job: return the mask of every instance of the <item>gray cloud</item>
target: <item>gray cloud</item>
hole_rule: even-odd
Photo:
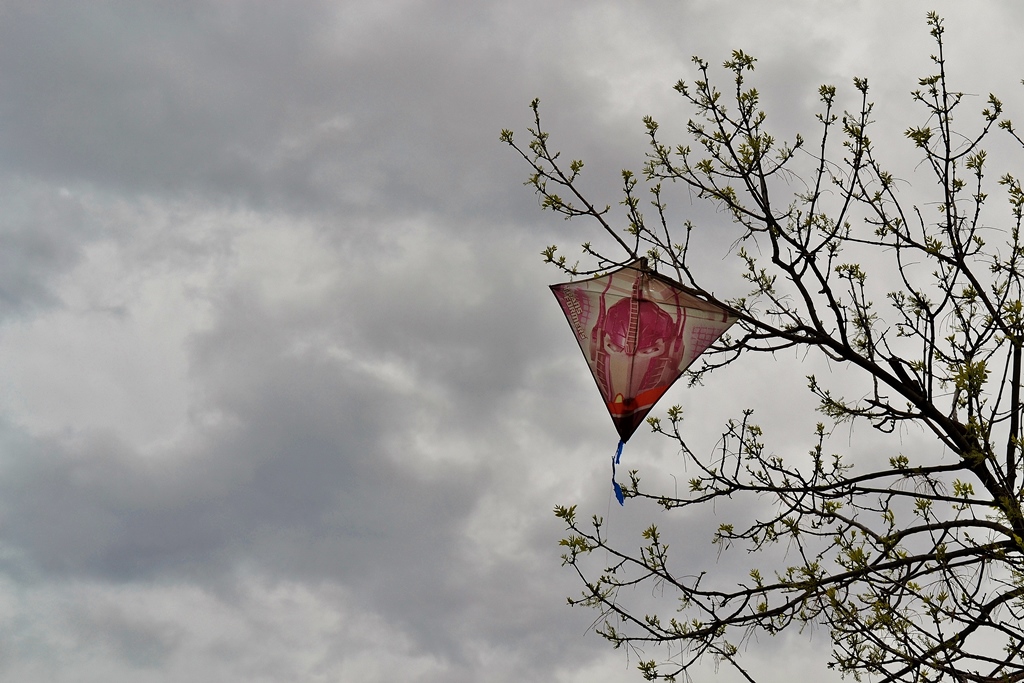
[[[557,147],[587,161],[586,182],[594,194],[615,205],[619,169],[643,164],[642,114],[653,113],[669,132],[681,130],[687,116],[670,87],[680,76],[692,80],[691,52],[719,63],[734,46],[758,55],[764,103],[786,134],[807,128],[818,83],[862,74],[876,80],[880,98],[903,97],[926,65],[927,38],[919,10],[865,4],[824,13],[817,3],[794,0],[758,12],[724,11],[718,3],[587,4],[466,2],[282,3],[188,2],[143,7],[130,3],[4,3],[0,10],[0,250],[0,681],[328,680],[409,681],[628,681],[635,662],[586,633],[594,615],[564,607],[579,586],[559,565],[554,504],[579,502],[584,514],[608,514],[615,535],[629,544],[656,513],[640,505],[611,509],[607,465],[616,438],[546,285],[561,276],[541,264],[538,251],[556,241],[571,256],[593,229],[540,212],[523,180],[528,169],[496,139],[503,126],[525,133],[535,95]],[[668,401],[683,403],[694,443],[713,448],[722,419],[751,404],[759,408],[779,450],[800,448],[809,414],[786,415],[804,394],[799,361],[756,369],[780,387],[797,374],[787,406],[761,397],[743,368],[700,390],[674,389]],[[1020,50],[1007,33],[1017,6],[992,5],[977,16],[949,2],[951,49],[974,74],[987,57]],[[675,218],[695,220],[705,269],[725,296],[741,292],[726,254],[736,235],[721,214],[674,187]],[[625,454],[652,484],[669,488],[685,474],[673,445],[639,433]],[[686,571],[706,560],[714,512],[674,519],[669,533]],[[803,637],[750,645],[748,656],[777,668],[785,653],[820,654],[823,633],[812,647]],[[717,571],[742,576],[749,559],[725,553]],[[1018,76],[990,67],[984,77],[1014,84]],[[982,28],[996,36],[978,47]]]

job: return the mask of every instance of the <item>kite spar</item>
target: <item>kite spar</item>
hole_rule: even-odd
[[[606,274],[588,279],[551,286],[585,356],[620,438],[612,464],[613,489],[621,506],[625,497],[614,477],[624,445],[644,420],[655,404],[688,367],[738,319],[734,311],[702,299],[691,289],[650,269],[645,258],[641,258]]]

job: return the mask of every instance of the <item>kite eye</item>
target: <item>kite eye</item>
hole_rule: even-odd
[[[637,355],[648,356],[659,356],[664,354],[666,346],[664,339],[657,339],[650,345],[637,350]]]
[[[606,337],[604,346],[606,351],[610,353],[614,353],[619,354],[624,353],[625,349],[624,346],[618,344],[614,341],[610,335]]]

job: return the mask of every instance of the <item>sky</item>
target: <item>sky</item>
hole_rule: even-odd
[[[989,90],[1024,117],[1020,2],[778,0],[774,2],[401,0],[313,2],[0,1],[0,516],[0,682],[478,682],[606,683],[639,680],[635,653],[613,649],[590,630],[595,614],[565,604],[581,587],[561,562],[555,504],[578,504],[582,515],[607,515],[610,533],[626,547],[640,544],[634,531],[655,520],[670,531],[684,569],[737,570],[749,558],[712,552],[715,511],[671,517],[640,503],[612,507],[607,463],[618,439],[548,285],[564,278],[539,255],[551,243],[572,257],[582,242],[601,238],[593,226],[544,213],[525,181],[528,167],[498,139],[503,127],[525,136],[535,96],[555,147],[587,162],[583,184],[599,204],[618,202],[619,170],[643,164],[645,114],[679,134],[689,114],[671,85],[694,77],[692,54],[719,65],[736,48],[758,57],[756,84],[780,138],[811,130],[818,84],[835,83],[843,106],[856,107],[851,78],[864,75],[872,86],[881,149],[896,163],[913,157],[901,131],[922,121],[908,94],[931,69],[925,13],[934,8],[946,17],[951,79],[982,106]],[[750,358],[695,389],[675,386],[655,414],[678,402],[695,447],[712,450],[725,420],[755,407],[774,450],[802,449],[817,416],[798,359]],[[671,197],[675,222],[695,221],[708,287],[725,298],[745,293],[730,248],[739,234],[726,215],[679,191]],[[802,672],[826,681],[827,633],[813,630],[746,643],[745,659],[770,682]],[[623,457],[654,485],[670,487],[686,471],[677,447],[641,428]],[[855,455],[862,442],[846,432],[839,441]]]

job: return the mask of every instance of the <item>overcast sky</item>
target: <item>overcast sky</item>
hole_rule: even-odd
[[[759,57],[757,84],[781,135],[810,130],[818,84],[835,83],[853,108],[852,76],[868,77],[893,159],[911,153],[899,133],[922,120],[908,93],[931,70],[925,12],[934,7],[946,16],[953,83],[982,101],[991,89],[1023,120],[1024,6],[1017,2],[811,1],[742,2],[406,1],[301,2],[24,0],[0,5],[0,681],[389,682],[601,683],[638,680],[635,655],[611,649],[588,629],[596,614],[564,604],[579,588],[560,561],[554,505],[579,503],[582,514],[609,515],[611,532],[629,547],[636,527],[654,520],[673,528],[683,565],[715,569],[708,519],[668,518],[641,503],[611,508],[608,462],[618,438],[547,284],[563,279],[538,254],[554,242],[571,255],[597,232],[540,211],[521,161],[497,139],[502,127],[524,134],[536,96],[556,147],[587,161],[587,182],[599,203],[615,203],[618,169],[642,164],[645,113],[677,131],[689,115],[670,86],[693,75],[692,54],[720,64],[737,47]],[[674,387],[663,404],[683,404],[695,445],[711,450],[722,421],[749,406],[783,427],[769,446],[781,453],[816,421],[800,370],[752,358],[696,390]],[[727,250],[737,233],[726,217],[679,194],[673,219],[693,219],[703,231],[709,287],[726,297],[743,293]],[[750,643],[747,655],[768,680],[817,667],[827,653],[827,634],[810,632]],[[641,429],[626,449],[625,461],[668,487],[685,472],[673,446]],[[750,561],[725,554],[721,571]]]

